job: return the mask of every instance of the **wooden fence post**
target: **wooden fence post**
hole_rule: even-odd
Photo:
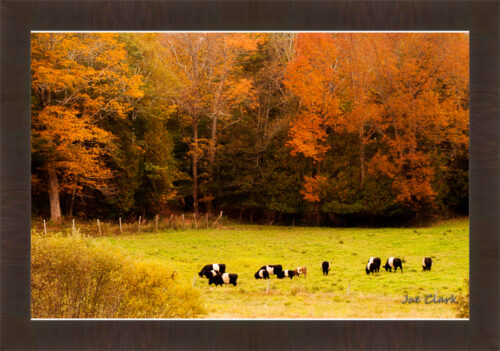
[[[209,226],[208,217],[209,219],[208,211],[205,215],[206,223],[206,228],[210,227]]]
[[[193,213],[193,216],[195,225],[195,229],[198,229],[196,218],[196,213]]]
[[[122,226],[121,216],[120,218],[119,216],[119,221],[120,235],[123,235]]]
[[[158,230],[158,214],[156,214],[155,219],[155,232],[159,231]]]
[[[47,234],[46,220],[44,218],[43,222],[44,226],[44,232],[46,236]]]
[[[174,217],[173,213],[170,217],[170,228],[173,229],[173,217]]]
[[[97,223],[100,236],[102,236],[102,233],[99,219],[97,219]]]
[[[141,217],[140,215],[139,217],[138,224],[138,228],[137,232],[139,232],[140,231]]]
[[[184,230],[185,226],[185,217],[183,212],[182,214],[182,227]]]

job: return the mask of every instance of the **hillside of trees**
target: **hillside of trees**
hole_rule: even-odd
[[[466,33],[208,33],[37,33],[32,35],[32,215],[59,221],[63,217],[114,219],[121,218],[145,218],[182,212],[216,216],[222,210],[226,216],[246,222],[315,225],[401,225],[468,213],[469,43]]]

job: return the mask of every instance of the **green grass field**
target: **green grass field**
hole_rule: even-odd
[[[245,225],[234,225],[219,229],[210,229],[175,231],[120,237],[106,237],[95,239],[106,241],[123,249],[136,258],[161,262],[167,268],[175,270],[179,273],[179,279],[186,284],[193,284],[201,292],[208,313],[205,318],[455,318],[456,312],[454,305],[442,303],[401,304],[405,294],[422,299],[429,294],[447,297],[465,292],[463,282],[469,276],[469,228],[467,219],[442,222],[428,228],[385,228],[379,229],[351,228],[347,229]],[[230,285],[221,287],[209,286],[206,279],[198,277],[197,272],[207,263],[226,263],[228,272],[239,274],[237,287]],[[255,279],[253,275],[264,264],[282,264],[284,269],[292,269],[298,266],[308,266],[308,277],[278,280],[273,275],[270,281],[270,290],[266,295],[267,281]],[[364,270],[365,264],[372,255],[380,257],[383,265],[389,256],[402,257],[404,273],[389,273],[382,269],[379,275],[367,276]],[[433,258],[432,272],[422,272],[421,259],[427,255]],[[321,263],[324,259],[332,262],[333,268],[329,276],[322,276]]]

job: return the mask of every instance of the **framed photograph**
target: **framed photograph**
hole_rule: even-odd
[[[421,2],[142,1],[110,2],[6,1],[2,3],[2,225],[1,268],[2,347],[6,349],[381,349],[498,349],[499,223],[498,2],[443,1]]]

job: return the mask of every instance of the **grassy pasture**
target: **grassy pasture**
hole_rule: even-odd
[[[454,318],[457,312],[452,304],[401,304],[405,294],[422,299],[429,294],[447,297],[464,292],[463,281],[469,275],[469,230],[467,218],[440,223],[428,228],[326,228],[235,225],[220,229],[169,231],[120,237],[104,237],[94,239],[105,241],[123,249],[136,258],[159,262],[166,268],[176,270],[184,284],[192,284],[201,291],[208,313],[205,318]],[[226,263],[228,272],[239,274],[237,286],[209,287],[207,279],[197,277],[197,272],[207,263]],[[307,266],[309,273],[307,277],[280,280],[273,276],[270,281],[270,291],[266,295],[267,281],[255,279],[253,275],[264,264],[282,264],[284,269],[292,269],[298,266]],[[403,258],[403,273],[388,273],[383,269],[378,276],[368,276],[364,271],[365,265],[370,256],[380,256],[383,266],[390,255]],[[421,259],[427,255],[433,258],[432,272],[422,272]],[[333,269],[328,277],[321,274],[321,263],[325,259],[333,263]]]

